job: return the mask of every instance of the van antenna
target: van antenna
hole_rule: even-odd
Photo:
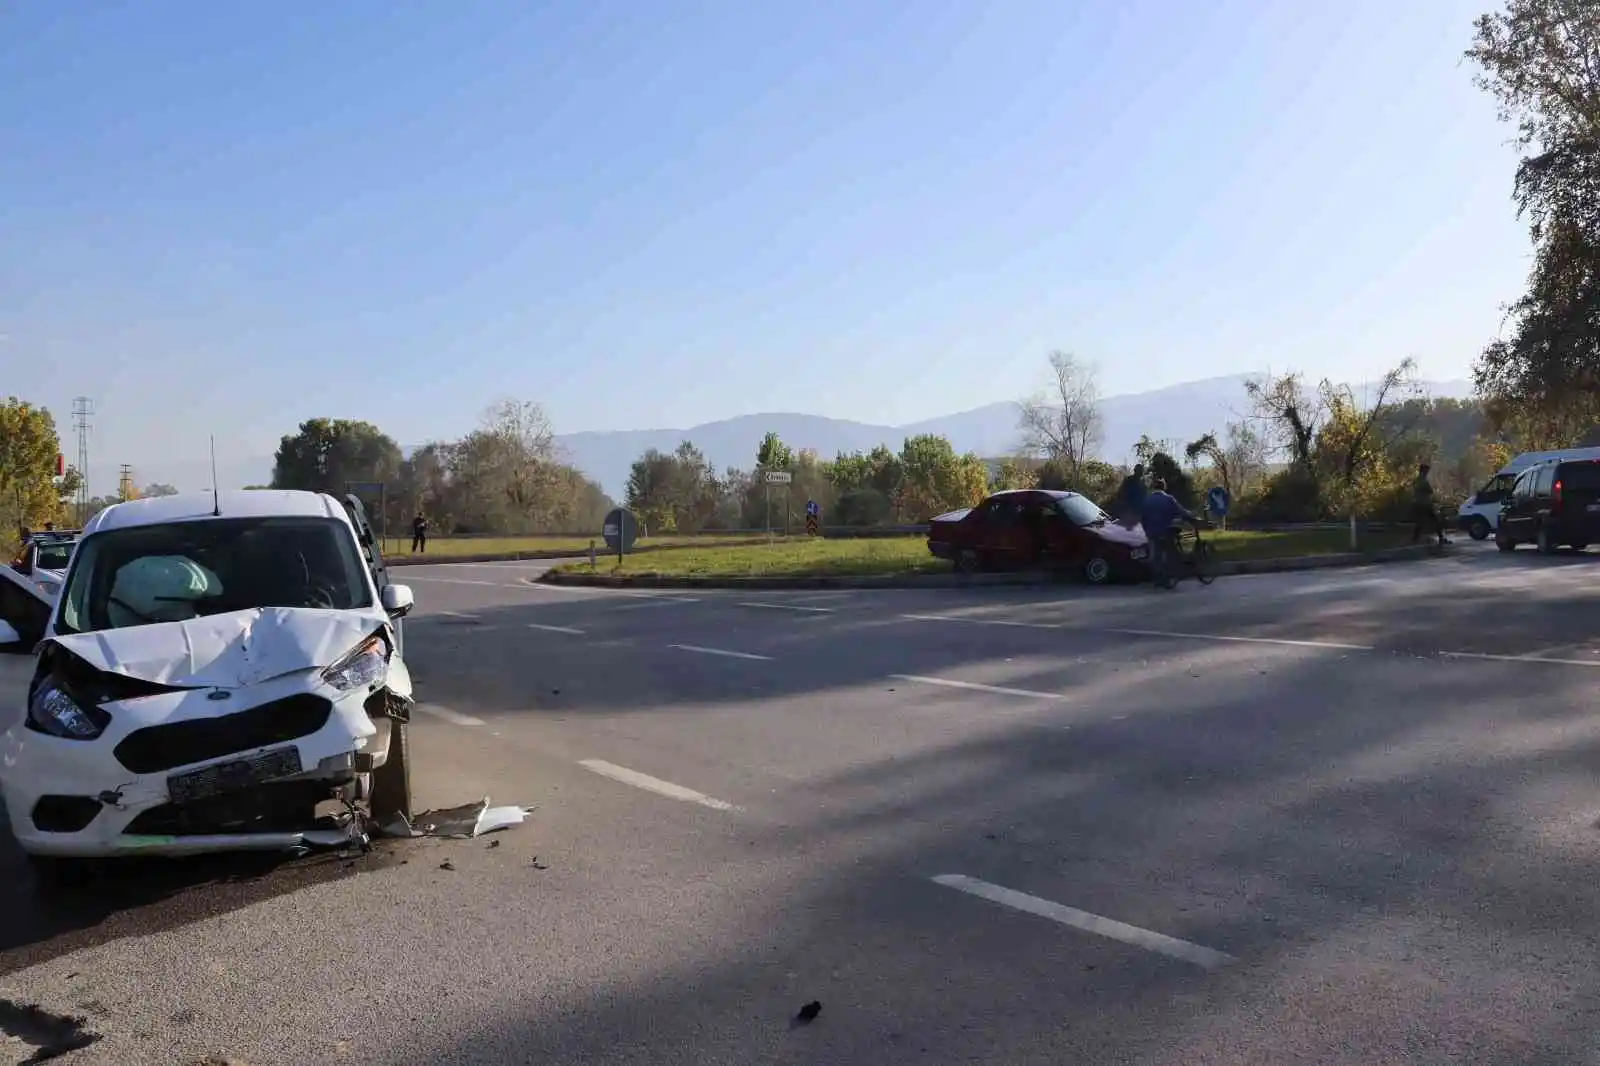
[[[215,451],[215,439],[214,434],[210,436],[210,452],[213,481],[213,492],[214,506],[213,517],[221,517],[220,498],[217,481],[217,471]]]

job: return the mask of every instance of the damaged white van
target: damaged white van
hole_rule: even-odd
[[[404,661],[402,619],[413,607],[411,590],[390,582],[361,503],[310,492],[256,490],[231,493],[169,496],[114,504],[86,524],[39,646],[24,708],[9,709],[0,739],[0,787],[14,836],[45,877],[53,878],[76,865],[62,860],[130,855],[290,849],[354,834],[371,819],[412,813],[406,740],[413,688]]]

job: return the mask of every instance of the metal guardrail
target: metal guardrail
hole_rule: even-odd
[[[886,526],[822,526],[821,533],[824,537],[840,539],[865,539],[927,535],[928,523],[915,523]],[[1348,521],[1294,523],[1230,522],[1225,526],[1228,531],[1271,533],[1286,533],[1324,531],[1344,531],[1349,529]],[[454,540],[543,538],[584,540],[601,538],[594,532],[506,534],[461,534],[429,538]],[[690,540],[700,538],[766,538],[770,533],[764,529],[708,529],[689,533],[675,533],[662,536]],[[1364,532],[1384,532],[1410,529],[1413,523],[1372,521],[1357,523],[1358,530]],[[797,527],[786,534],[780,530],[770,532],[774,536],[804,537],[803,527]],[[1447,523],[1454,520],[1455,515],[1445,514],[1440,517]]]

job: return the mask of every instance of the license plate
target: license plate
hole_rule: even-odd
[[[1136,560],[1142,560],[1148,558],[1148,550],[1145,548],[1136,548],[1132,550],[1132,558]]]
[[[172,803],[183,803],[249,787],[267,781],[301,773],[302,766],[298,749],[292,746],[273,750],[252,757],[209,766],[203,769],[168,777],[168,790]]]

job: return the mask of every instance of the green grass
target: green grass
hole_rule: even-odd
[[[698,577],[893,575],[951,572],[951,563],[932,557],[922,536],[865,539],[808,539],[739,545],[678,547],[625,557],[620,568],[613,559],[602,559],[593,572],[586,563],[559,566],[556,572]],[[1225,561],[1331,554],[1349,551],[1347,530],[1316,530],[1279,533],[1209,531],[1206,535],[1216,546],[1218,558]],[[1363,533],[1365,551],[1409,542],[1409,533]]]
[[[566,536],[526,536],[522,537],[496,537],[428,538],[425,557],[445,560],[466,555],[528,553],[532,552],[584,554],[588,551],[591,538]],[[751,543],[752,537],[748,534],[728,537],[712,535],[689,537],[666,537],[641,538],[636,542],[635,550],[688,545],[709,546]],[[400,537],[391,535],[388,541],[390,550],[385,552],[385,559],[412,558],[410,536]],[[598,535],[592,538],[601,553],[606,551],[604,539]]]

